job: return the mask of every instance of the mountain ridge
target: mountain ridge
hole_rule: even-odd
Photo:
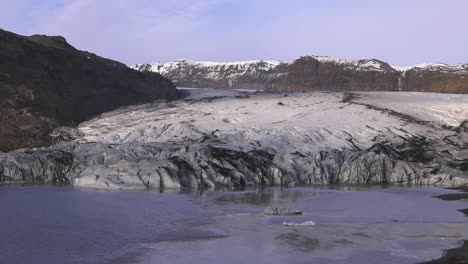
[[[468,64],[423,63],[410,66],[395,66],[377,59],[348,60],[325,56],[304,56],[292,61],[271,61],[263,60],[239,62],[212,62],[196,61],[183,59],[165,63],[138,64],[131,67],[136,70],[157,72],[170,79],[177,85],[183,87],[208,88],[228,88],[274,90],[301,90],[308,91],[312,90],[337,91],[413,91],[451,93],[468,93]]]

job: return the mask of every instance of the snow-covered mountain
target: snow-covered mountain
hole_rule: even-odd
[[[165,63],[141,64],[131,67],[141,71],[149,71],[156,72],[172,80],[178,87],[219,88],[253,89],[270,90],[303,90],[308,91],[312,90],[335,91],[414,91],[452,93],[468,93],[468,64],[458,64],[452,65],[440,63],[428,63],[405,67],[393,66],[377,59],[357,60],[346,60],[325,56],[305,56],[290,62],[274,61],[216,62],[200,62],[189,60],[181,60]]]

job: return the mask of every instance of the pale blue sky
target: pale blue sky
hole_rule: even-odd
[[[328,55],[347,59],[370,58],[382,59],[392,64],[405,65],[427,62],[468,63],[468,1],[464,0],[347,0],[291,0],[285,1],[263,0],[87,0],[0,0],[0,28],[25,35],[36,33],[65,36],[71,44],[80,49],[86,50],[130,64],[188,58],[196,60],[232,61],[262,59],[267,60],[290,60],[303,55]]]

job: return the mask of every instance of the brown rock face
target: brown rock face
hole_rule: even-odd
[[[146,64],[136,66],[133,68],[143,71],[152,71],[157,72],[170,79],[179,86],[183,87],[214,88],[228,88],[274,90],[327,91],[411,91],[453,93],[468,93],[468,65],[454,65],[436,64],[424,66],[418,66],[405,70],[397,69],[384,62],[375,59],[367,60],[348,61],[328,57],[312,56],[305,56],[291,62],[282,63],[262,61],[237,63],[212,63],[196,62],[184,60],[161,64],[152,65]]]
[[[41,35],[26,37],[0,30],[0,150],[9,150],[17,148],[41,146],[51,143],[48,135],[51,130],[59,125],[81,122],[97,114],[114,109],[121,106],[161,99],[175,99],[180,95],[174,85],[167,79],[155,73],[135,71],[118,62],[102,58],[91,53],[77,50],[67,43],[63,37],[49,37]]]
[[[272,82],[271,89],[285,90],[304,90],[327,91],[382,91],[395,90],[398,82],[398,73],[387,64],[383,62],[375,60],[364,61],[357,61],[358,65],[346,64],[339,64],[332,61],[326,62],[320,61],[312,57],[302,57],[289,64],[281,65],[282,78]],[[376,67],[362,68],[359,66],[368,62],[375,63]]]
[[[406,91],[435,92],[444,93],[455,93],[464,94],[468,93],[468,67],[466,70],[450,71],[442,69],[430,69],[413,69],[406,71],[403,80],[403,86]]]

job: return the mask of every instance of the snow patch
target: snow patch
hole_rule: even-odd
[[[468,70],[468,64],[456,64],[434,63],[420,63],[422,64],[418,64],[410,66],[401,66],[391,65],[392,68],[400,72],[404,73],[407,71],[415,69],[416,70],[427,70],[431,71],[452,72],[457,72],[464,71],[464,72]]]

